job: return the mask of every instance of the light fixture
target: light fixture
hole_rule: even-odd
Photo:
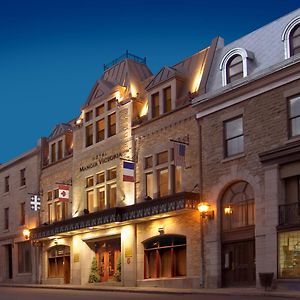
[[[233,213],[232,207],[230,205],[225,207],[224,208],[224,213],[225,215],[229,215]]]
[[[164,226],[160,226],[159,228],[158,226],[158,231],[160,235],[164,234]]]
[[[26,227],[23,231],[23,235],[26,240],[28,240],[30,236],[30,230],[27,228]]]
[[[202,218],[204,218],[213,219],[214,217],[214,211],[210,209],[210,205],[206,202],[202,202],[198,204],[198,209]]]

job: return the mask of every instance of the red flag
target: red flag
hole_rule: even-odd
[[[69,194],[70,194],[69,190],[69,186],[67,185],[60,185],[59,188],[59,197],[58,197],[60,202],[68,202],[69,200]]]

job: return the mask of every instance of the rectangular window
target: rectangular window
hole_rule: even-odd
[[[109,208],[112,208],[116,206],[117,194],[116,183],[112,183],[114,184],[108,184],[107,186],[108,200]]]
[[[168,163],[168,151],[163,151],[165,152],[161,152],[157,154],[157,165],[164,164],[164,163]]]
[[[116,105],[117,103],[115,98],[109,101],[108,102],[108,110],[110,110],[116,108]]]
[[[22,202],[20,205],[20,225],[25,225],[25,202]]]
[[[93,124],[91,124],[87,126],[86,129],[86,147],[88,147],[92,145],[93,143]]]
[[[94,184],[94,180],[93,176],[89,176],[91,177],[86,178],[86,187],[92,187]]]
[[[54,142],[51,146],[51,161],[52,163],[56,161],[56,145]]]
[[[104,112],[104,104],[101,105],[97,107],[96,108],[96,116],[99,116],[103,114]]]
[[[159,93],[154,93],[156,94],[151,95],[152,112],[152,118],[158,117],[159,115]]]
[[[4,192],[9,192],[10,187],[9,184],[9,176],[6,176],[4,182],[5,180],[4,185]]]
[[[52,206],[53,206],[52,203],[49,203],[48,206],[48,224],[51,224],[53,221]]]
[[[9,229],[9,208],[4,208],[4,229],[7,230]]]
[[[20,170],[20,186],[22,186],[26,185],[26,184],[25,169],[26,168]]]
[[[164,113],[169,112],[170,112],[172,108],[171,105],[171,87],[168,87],[163,90],[163,105]]]
[[[159,195],[160,197],[167,196],[169,193],[169,189],[168,185],[169,179],[169,174],[168,169],[163,169],[158,171],[158,187]]]
[[[60,140],[58,142],[58,151],[57,156],[58,160],[62,159],[63,157],[63,142],[64,141]]]
[[[66,219],[67,217],[68,209],[68,204],[64,202],[55,202],[55,221],[61,221]]]
[[[289,123],[289,131],[290,137],[292,137],[300,135],[300,95],[289,99],[288,100],[288,105]]]
[[[28,241],[24,242],[18,243],[18,273],[31,273],[32,269],[31,268],[31,246],[30,241]]]
[[[110,137],[116,135],[116,113],[114,113],[108,116],[108,137]]]
[[[52,191],[48,191],[47,196],[47,201],[51,201],[53,198],[53,196]]]
[[[107,180],[109,180],[116,179],[117,177],[117,172],[116,168],[112,168],[114,169],[107,170]]]
[[[152,168],[153,166],[153,157],[151,156],[147,157],[145,159],[145,169]]]
[[[154,195],[153,190],[153,173],[146,173],[146,196],[151,197],[153,200],[153,193]]]
[[[96,122],[96,142],[99,142],[104,140],[105,136],[105,124],[104,119],[102,119]]]
[[[278,233],[278,244],[279,248],[278,259],[278,278],[300,279],[300,230],[295,231],[290,231],[286,232]]]
[[[93,212],[94,210],[94,192],[92,189],[91,191],[87,191],[87,208],[89,212]]]
[[[175,169],[175,193],[183,192],[182,191],[182,168],[180,166],[176,166]]]
[[[54,199],[58,199],[59,197],[59,191],[60,190],[56,189],[54,191]]]
[[[105,173],[103,172],[99,173],[97,175],[97,184],[100,184],[105,182]]]
[[[224,122],[225,142],[225,156],[228,157],[238,154],[243,153],[244,151],[244,141],[243,122],[243,118],[241,117],[237,117],[239,118],[232,119]]]
[[[93,117],[93,111],[91,110],[85,113],[85,122],[86,122],[90,121]]]
[[[97,196],[98,206],[99,210],[101,210],[105,209],[105,188],[104,186],[97,189]]]

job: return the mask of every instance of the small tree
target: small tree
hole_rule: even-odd
[[[121,280],[121,256],[119,256],[117,261],[116,272],[114,273],[114,277],[116,281],[120,282]]]
[[[89,277],[89,283],[93,283],[101,281],[100,280],[99,269],[98,269],[96,257],[94,257],[92,261],[90,274]]]

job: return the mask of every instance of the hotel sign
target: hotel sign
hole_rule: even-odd
[[[121,157],[125,157],[129,151],[129,149],[126,150],[117,152],[116,152],[109,155],[105,152],[99,154],[93,157],[91,162],[85,165],[80,166],[80,172],[82,172],[99,166],[114,160],[119,158]]]

